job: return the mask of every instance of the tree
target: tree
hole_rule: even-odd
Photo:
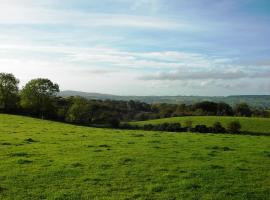
[[[217,115],[222,116],[229,116],[233,115],[233,110],[231,106],[230,105],[223,102],[219,102],[217,105]]]
[[[185,122],[186,127],[189,132],[192,128],[193,122],[193,121],[189,120]]]
[[[216,115],[217,111],[217,103],[213,102],[205,101],[201,102],[200,102],[193,105],[194,109],[195,110],[199,110],[201,112],[202,110],[202,114],[209,115]]]
[[[91,120],[91,113],[90,115],[91,108],[89,102],[85,99],[80,97],[76,97],[73,101],[73,103],[69,109],[67,113],[67,121],[70,122],[74,123],[81,124],[89,125]]]
[[[32,112],[32,114],[37,115],[43,118],[49,115],[55,111],[54,108],[53,103],[56,95],[59,91],[59,87],[58,84],[56,84],[47,79],[37,78],[39,79],[34,79],[28,82],[22,90],[21,93],[21,104],[22,108],[26,109]]]
[[[241,125],[239,121],[233,121],[229,123],[227,129],[229,133],[240,133],[241,127]]]
[[[241,116],[250,117],[252,113],[250,108],[248,104],[245,103],[241,103],[236,105],[235,104],[234,111],[237,116]]]
[[[6,112],[8,112],[15,108],[17,108],[16,107],[18,100],[18,91],[19,91],[18,87],[19,81],[13,74],[5,73],[0,73],[0,108],[4,110]]]
[[[225,133],[226,131],[226,129],[224,128],[220,122],[216,122],[213,124],[212,131],[214,133]]]
[[[111,118],[109,121],[110,126],[113,128],[119,128],[120,124],[120,120],[116,118]]]

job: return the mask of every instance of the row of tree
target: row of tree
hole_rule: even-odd
[[[238,104],[233,107],[223,102],[218,103],[205,101],[190,105],[180,104],[182,105],[159,103],[161,104],[150,104],[134,101],[90,100],[80,97],[71,97],[65,98],[58,96],[59,90],[59,86],[48,79],[43,79],[41,78],[30,80],[20,91],[18,86],[19,80],[12,74],[4,73],[0,73],[0,111],[6,113],[12,113],[28,115],[43,118],[62,121],[66,122],[86,125],[95,124],[95,125],[100,124],[113,126],[117,126],[120,121],[129,121],[153,119],[168,117],[200,115],[229,116],[244,116],[248,117],[252,116],[269,117],[269,114],[266,110],[250,108],[247,104],[243,103]]]
[[[220,122],[216,122],[211,126],[202,125],[197,125],[193,126],[191,121],[187,121],[185,126],[183,126],[179,123],[171,123],[151,124],[146,124],[142,126],[134,125],[127,123],[122,124],[118,127],[124,129],[132,129],[137,130],[135,129],[140,129],[148,131],[158,131],[177,132],[186,132],[207,133],[240,133],[241,129],[241,125],[239,121],[233,121],[229,123],[225,129]]]

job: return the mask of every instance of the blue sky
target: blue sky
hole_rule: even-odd
[[[21,81],[21,86],[32,78],[41,77],[49,78],[58,83],[63,91],[67,89],[124,95],[212,95],[259,94],[270,94],[270,0],[169,0],[64,0],[0,0],[0,71],[14,73]]]

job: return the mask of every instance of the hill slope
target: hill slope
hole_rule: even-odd
[[[204,125],[211,126],[217,121],[221,122],[224,127],[228,127],[226,126],[230,123],[229,122],[237,120],[241,123],[242,129],[242,131],[254,133],[269,133],[270,136],[270,118],[257,118],[237,117],[228,117],[208,116],[189,116],[187,117],[183,117],[165,118],[161,119],[144,121],[137,122],[133,122],[130,124],[138,125],[143,126],[141,125],[148,124],[159,124],[167,122],[168,123],[181,123],[184,127],[186,122],[187,121],[191,121],[193,122],[193,126],[198,125]]]
[[[270,95],[250,95],[228,96],[219,96],[215,97],[205,96],[121,96],[106,94],[95,93],[91,93],[75,91],[65,90],[67,91],[62,91],[58,94],[63,97],[74,96],[81,96],[90,99],[97,99],[104,100],[108,99],[113,100],[122,100],[126,101],[133,100],[139,101],[147,103],[162,103],[181,104],[183,103],[188,105],[203,101],[222,102],[229,103],[227,104],[233,105],[238,103],[245,102],[249,104],[250,106],[259,107],[263,107],[270,108]]]
[[[217,135],[161,133],[163,132],[124,131],[82,127],[24,117],[8,115],[0,115],[0,199],[121,199],[236,199],[240,200],[249,199],[267,199],[270,194],[269,174],[270,158],[269,146],[270,142],[270,137],[266,136]]]

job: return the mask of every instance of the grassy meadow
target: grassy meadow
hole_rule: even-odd
[[[133,131],[127,131],[108,129],[100,129],[76,126],[60,123],[18,116],[6,115],[0,115],[0,199],[75,199],[163,199],[222,199],[226,200],[231,199],[242,200],[269,199],[270,193],[270,137],[264,136],[199,134]],[[254,122],[239,118],[245,129],[260,131],[269,131],[270,123],[265,119],[259,119]],[[209,124],[217,120],[208,118]],[[221,118],[217,121],[226,122],[226,118]],[[194,118],[193,121],[200,120],[205,118]],[[175,118],[176,122],[182,118]]]
[[[221,123],[225,128],[231,122],[236,120],[239,121],[242,127],[241,131],[245,132],[254,133],[269,134],[270,136],[270,118],[256,118],[240,117],[236,117],[210,116],[190,116],[186,117],[179,117],[167,118],[152,120],[135,122],[131,122],[131,124],[136,125],[142,126],[146,124],[151,124],[172,123],[180,123],[183,127],[187,121],[191,121],[193,122],[193,126],[198,125],[204,125],[211,126],[216,122],[221,122]]]

